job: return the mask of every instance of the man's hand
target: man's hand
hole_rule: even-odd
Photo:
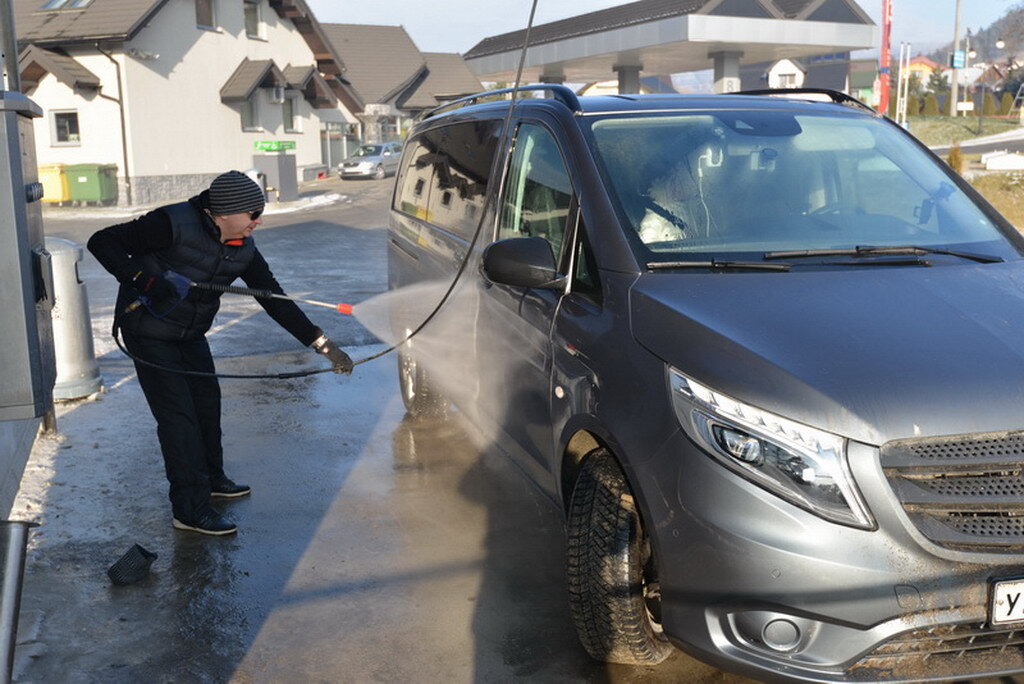
[[[131,279],[131,283],[139,293],[153,301],[159,301],[175,299],[184,299],[187,295],[192,282],[186,277],[173,271],[167,271],[161,275],[154,274],[140,268]]]
[[[162,273],[162,278],[173,286],[179,299],[185,299],[191,287],[191,283],[190,279],[183,275],[173,271],[169,270]]]
[[[351,358],[328,338],[323,334],[312,345],[317,352],[322,354],[328,358],[332,364],[332,369],[335,373],[342,374],[351,374],[354,366]]]

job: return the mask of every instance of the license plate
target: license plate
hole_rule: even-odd
[[[992,601],[990,612],[990,623],[996,625],[1024,621],[1024,579],[1008,579],[993,582]]]

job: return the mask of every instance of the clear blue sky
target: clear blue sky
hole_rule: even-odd
[[[376,0],[360,3],[337,0],[307,0],[319,20],[324,22],[396,25],[403,25],[422,52],[466,52],[484,37],[525,28],[532,0]],[[955,0],[894,0],[894,24],[893,47],[896,51],[901,41],[912,42],[915,52],[928,52],[940,45],[952,41],[954,30]],[[535,23],[543,23],[625,3],[629,0],[539,0]],[[962,29],[986,27],[1021,0],[962,0]],[[877,23],[880,19],[882,0],[856,0]]]

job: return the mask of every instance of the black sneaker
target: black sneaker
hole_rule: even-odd
[[[211,497],[234,498],[245,496],[251,494],[251,488],[247,485],[238,484],[227,478],[223,480],[211,483]]]
[[[204,534],[218,536],[232,534],[237,531],[237,526],[223,518],[217,511],[211,509],[208,511],[200,514],[193,520],[186,522],[181,521],[177,517],[173,518],[173,527],[177,529],[192,531]]]

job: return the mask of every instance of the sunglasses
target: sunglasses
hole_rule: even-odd
[[[258,219],[263,214],[263,209],[259,209],[249,213],[250,220],[254,221]]]

